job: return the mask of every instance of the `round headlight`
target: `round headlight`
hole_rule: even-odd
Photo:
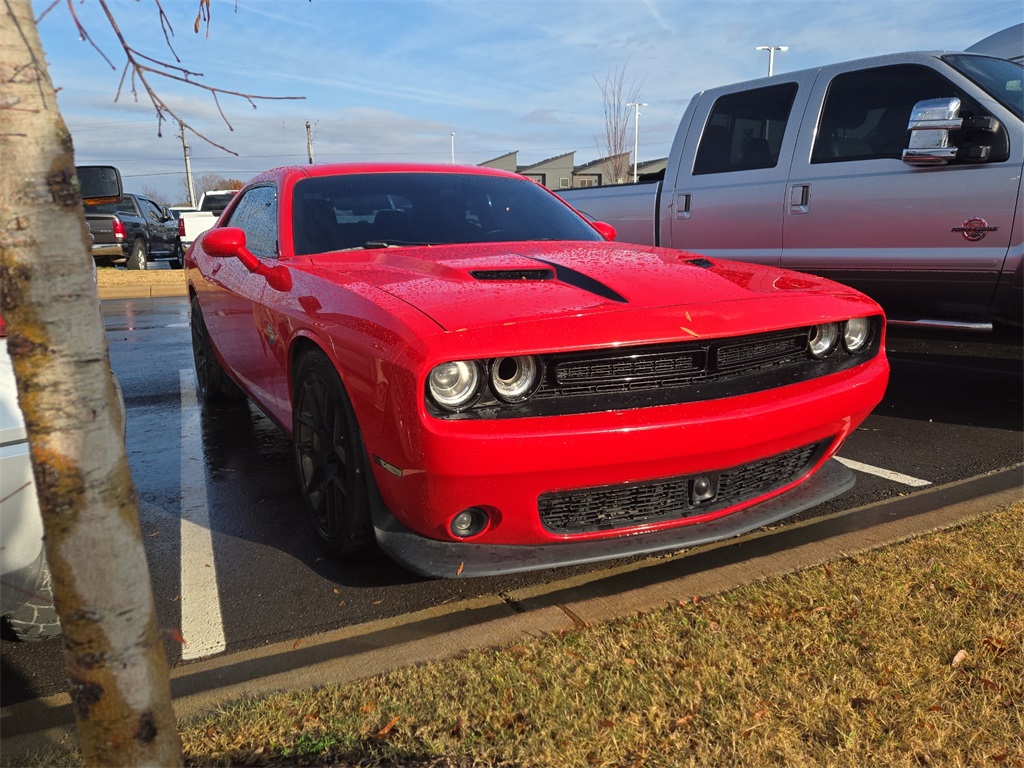
[[[476,396],[479,385],[479,369],[473,361],[453,361],[434,366],[428,377],[428,386],[431,396],[438,405],[449,410],[457,410],[467,405]]]
[[[535,388],[539,373],[539,366],[536,359],[532,356],[516,356],[495,359],[491,367],[490,381],[495,393],[501,400],[511,403],[519,402],[529,397]]]
[[[820,324],[811,329],[809,336],[809,349],[813,357],[820,359],[828,357],[836,348],[839,341],[840,332],[838,323],[828,323],[824,324]]]
[[[847,351],[852,354],[858,353],[864,350],[868,345],[871,339],[871,321],[867,318],[856,318],[847,321],[844,325],[843,343]]]

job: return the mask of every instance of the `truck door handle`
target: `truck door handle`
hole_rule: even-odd
[[[675,210],[675,220],[685,220],[691,217],[690,209],[691,201],[691,193],[678,193],[676,197]]]
[[[790,189],[789,210],[792,215],[796,215],[807,214],[809,210],[809,200],[810,184],[793,184]]]

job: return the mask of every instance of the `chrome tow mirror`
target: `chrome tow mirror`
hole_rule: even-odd
[[[943,98],[920,101],[913,106],[908,126],[910,137],[908,147],[903,150],[902,160],[910,165],[921,166],[944,165],[956,159],[959,148],[951,143],[950,132],[961,130],[962,121],[959,115],[961,103],[960,98]]]

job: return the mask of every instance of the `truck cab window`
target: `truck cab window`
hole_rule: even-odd
[[[700,140],[694,163],[693,174],[698,175],[776,167],[781,146],[797,89],[796,82],[777,85],[724,95],[717,99],[710,113]]]
[[[811,163],[826,163],[890,158],[899,160],[906,143],[907,126],[914,104],[924,99],[960,97],[962,117],[989,115],[975,100],[936,71],[922,65],[906,64],[861,70],[838,75],[831,81],[822,109],[811,158]]]
[[[276,188],[272,186],[258,186],[247,191],[231,213],[227,226],[238,227],[246,233],[246,248],[260,258],[278,258],[277,201]]]

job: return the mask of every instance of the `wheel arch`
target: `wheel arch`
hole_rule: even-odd
[[[290,406],[294,404],[295,396],[295,377],[300,359],[305,355],[317,352],[323,354],[336,371],[345,394],[352,406],[357,423],[364,440],[379,433],[381,426],[381,415],[379,406],[375,404],[367,386],[361,387],[352,380],[359,376],[345,365],[345,361],[332,352],[329,344],[312,335],[301,333],[293,338],[287,357],[287,374],[288,398]]]

